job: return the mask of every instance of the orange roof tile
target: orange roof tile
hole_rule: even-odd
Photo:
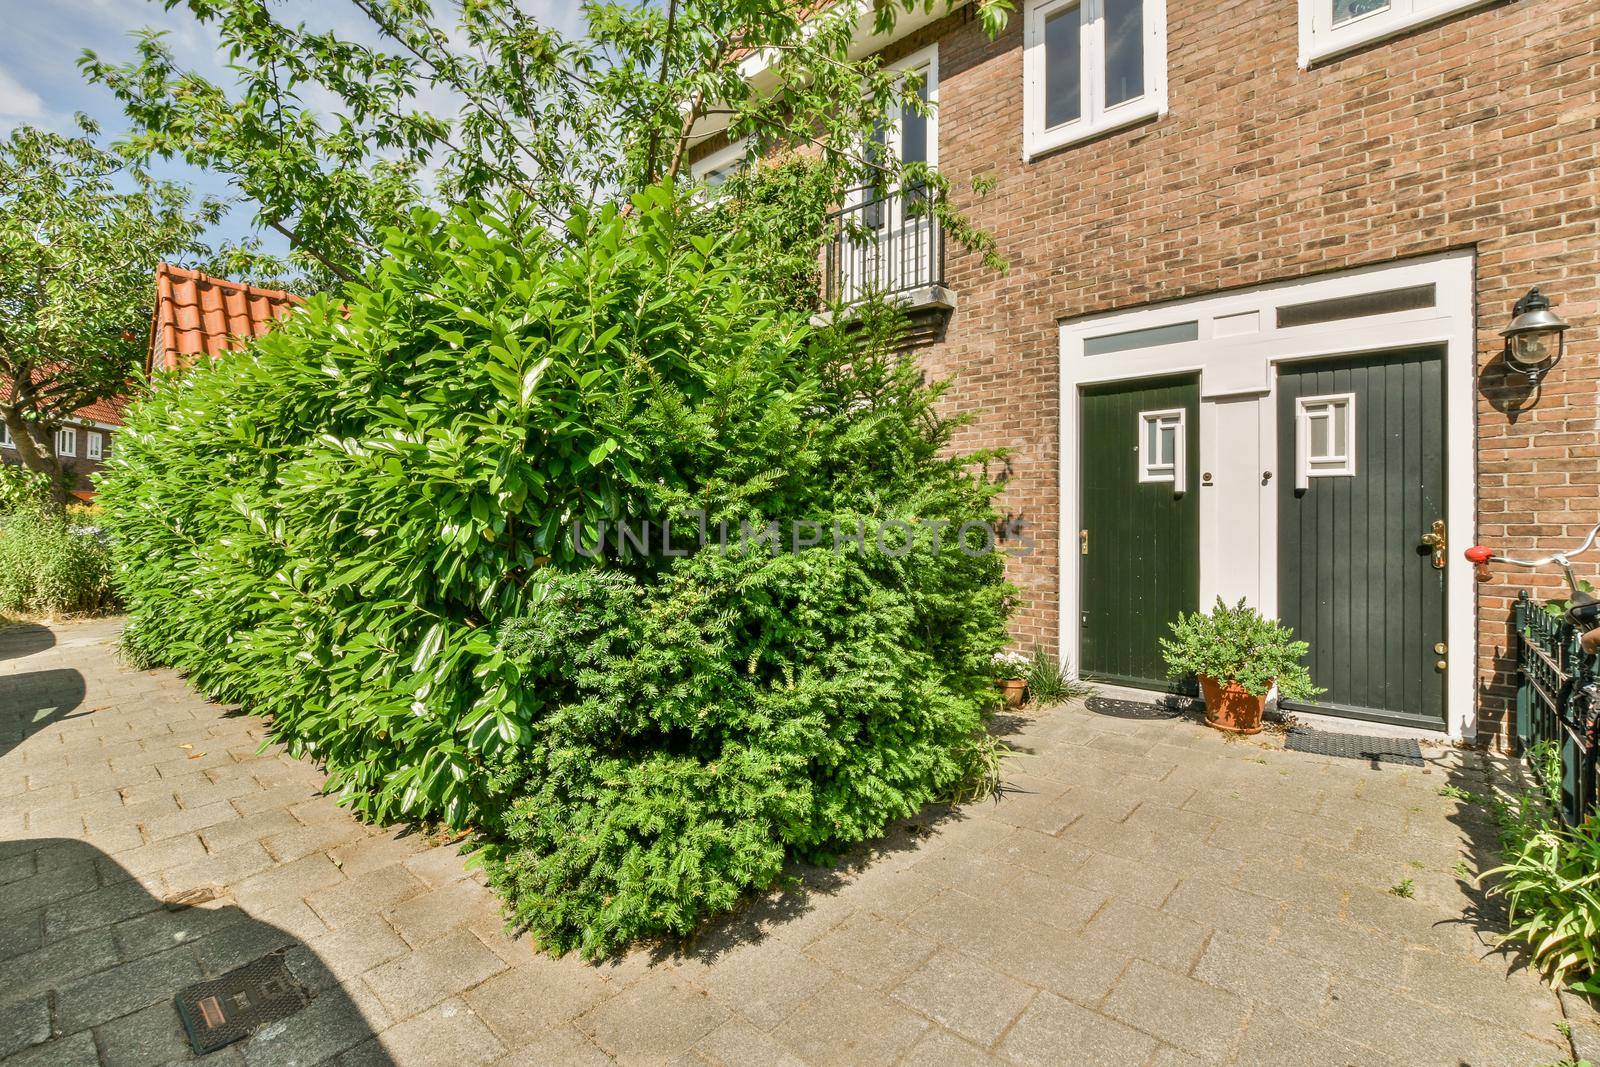
[[[158,266],[156,274],[157,299],[153,319],[148,369],[168,371],[191,365],[199,356],[214,357],[239,346],[240,341],[265,334],[274,323],[304,302],[303,298],[283,291],[260,288],[209,276],[163,263]]]

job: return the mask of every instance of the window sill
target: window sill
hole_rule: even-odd
[[[1337,58],[1367,46],[1399,36],[1416,29],[1474,9],[1486,7],[1499,0],[1449,0],[1449,2],[1396,17],[1383,18],[1374,16],[1355,23],[1345,29],[1323,32],[1303,31],[1300,60],[1301,69],[1308,69],[1322,62]]]
[[[1165,101],[1151,98],[1120,107],[1093,125],[1074,124],[1031,136],[1025,136],[1022,157],[1024,162],[1031,163],[1062,149],[1096,139],[1105,135],[1142,123],[1158,119],[1166,113]]]

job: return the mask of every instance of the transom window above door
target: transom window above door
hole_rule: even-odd
[[[1185,492],[1187,460],[1186,456],[1185,409],[1177,408],[1164,410],[1140,412],[1139,447],[1140,454],[1139,479],[1141,483],[1159,482],[1172,484],[1174,493]]]
[[[1166,0],[1029,0],[1026,10],[1025,38],[1024,155],[1030,159],[1041,153],[1161,114],[1166,108]]]
[[[1303,67],[1315,62],[1394,35],[1457,12],[1486,5],[1493,0],[1300,0],[1300,60]]]

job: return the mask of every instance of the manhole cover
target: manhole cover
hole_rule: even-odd
[[[175,1004],[194,1051],[201,1055],[215,1051],[250,1034],[261,1025],[293,1015],[309,1002],[309,993],[293,979],[284,963],[283,952],[279,951],[235,969],[215,979],[192,984],[178,993]]]
[[[1180,708],[1170,704],[1156,704],[1094,696],[1086,700],[1086,708],[1094,713],[1110,717],[1126,719],[1153,720],[1178,719],[1184,715]]]
[[[1420,767],[1425,766],[1419,743],[1413,738],[1392,738],[1353,734],[1317,731],[1302,727],[1292,727],[1286,734],[1285,747],[1291,750],[1376,763],[1386,763]]]

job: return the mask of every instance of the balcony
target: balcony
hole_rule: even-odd
[[[829,215],[831,237],[827,246],[823,293],[829,307],[846,306],[877,297],[899,305],[915,319],[920,311],[936,313],[940,319],[955,306],[955,294],[945,286],[945,239],[941,224],[933,211],[935,191],[923,187],[889,191],[867,186],[848,192],[845,207]]]

